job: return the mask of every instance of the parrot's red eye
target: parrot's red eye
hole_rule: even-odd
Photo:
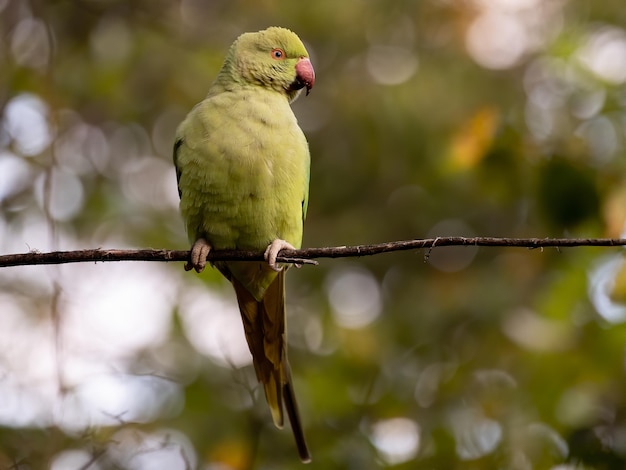
[[[283,50],[279,48],[276,48],[272,50],[271,53],[272,58],[277,59],[275,60],[280,60],[284,58],[285,54]]]

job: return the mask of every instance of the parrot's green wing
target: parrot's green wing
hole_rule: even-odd
[[[244,249],[261,251],[277,240],[298,249],[301,245],[303,220],[307,210],[310,160],[307,142],[289,105],[304,87],[307,91],[313,86],[314,73],[305,48],[295,34],[283,28],[270,28],[257,33],[247,33],[239,37],[232,46],[221,70],[206,98],[193,109],[177,130],[174,154],[182,212],[190,240],[193,244],[191,266],[200,271],[203,267],[208,249]],[[215,266],[233,283],[258,380],[263,384],[274,422],[280,428],[283,424],[283,405],[287,411],[302,461],[310,460],[297,409],[286,351],[284,278],[285,270],[278,271],[267,263],[245,262],[218,262]]]

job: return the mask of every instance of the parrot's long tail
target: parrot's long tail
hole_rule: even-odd
[[[285,273],[283,269],[267,289],[263,298],[259,302],[235,277],[231,278],[237,297],[247,341],[252,355],[257,378],[263,385],[267,401],[276,427],[282,428],[284,423],[283,402],[288,416],[301,460],[306,463],[312,461],[305,439],[299,414],[291,377],[290,367],[287,359],[285,333],[285,306],[284,285]]]
[[[288,380],[284,385],[284,403],[298,450],[301,461],[305,463],[311,462],[311,456],[307,446],[301,422],[290,373],[288,369]],[[287,370],[289,366],[287,362]]]

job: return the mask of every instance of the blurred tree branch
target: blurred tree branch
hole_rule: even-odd
[[[505,238],[483,237],[437,237],[433,238],[397,241],[366,245],[309,248],[297,250],[283,250],[278,258],[278,262],[301,264],[317,264],[314,258],[336,258],[369,256],[388,252],[412,250],[425,248],[431,250],[436,247],[453,246],[516,247],[532,249],[551,247],[556,248],[590,246],[600,247],[607,246],[626,246],[626,239],[594,238],[577,239],[559,238]],[[0,255],[0,267],[87,262],[126,261],[148,261],[175,262],[188,261],[189,250],[143,249],[139,250],[103,249],[90,249],[73,251],[59,251],[44,253],[33,251],[27,253]],[[209,261],[241,260],[258,261],[263,259],[263,253],[252,251],[222,250],[213,252],[207,257]]]

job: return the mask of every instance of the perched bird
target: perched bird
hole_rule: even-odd
[[[192,247],[190,259],[184,269],[203,271],[210,250],[235,249],[265,251],[265,262],[227,261],[213,263],[234,287],[257,377],[263,385],[274,423],[279,429],[284,425],[283,408],[287,411],[301,460],[309,463],[310,454],[306,444],[295,398],[287,355],[285,319],[285,267],[277,265],[276,258],[281,249],[295,249],[301,246],[304,219],[307,211],[310,162],[308,144],[289,105],[305,88],[307,94],[314,85],[315,74],[306,49],[296,34],[284,28],[272,27],[262,31],[242,34],[232,44],[221,69],[204,100],[195,106],[178,128],[174,148],[174,158],[177,174],[181,210]]]

